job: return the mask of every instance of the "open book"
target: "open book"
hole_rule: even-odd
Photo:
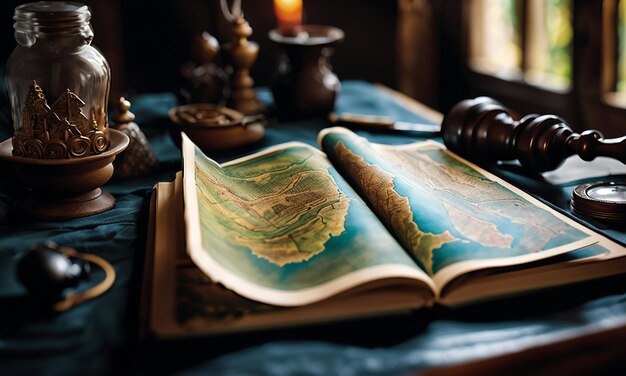
[[[183,137],[183,179],[158,185],[154,199],[149,248],[153,248],[150,309],[151,331],[163,336],[225,332],[338,319],[421,308],[437,304],[453,306],[620,273],[626,270],[626,249],[562,215],[495,176],[447,151],[443,145],[430,141],[398,146],[374,144],[343,128],[329,128],[319,133],[319,150],[301,143],[288,143],[221,165],[206,157],[188,138]]]

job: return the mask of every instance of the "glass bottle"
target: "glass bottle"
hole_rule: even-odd
[[[14,17],[15,38],[18,44],[7,61],[6,76],[11,105],[14,131],[13,142],[13,152],[14,156],[53,159],[82,157],[103,152],[109,147],[107,108],[110,83],[110,69],[105,58],[91,43],[94,35],[90,23],[91,13],[87,6],[79,3],[43,1],[16,6]]]

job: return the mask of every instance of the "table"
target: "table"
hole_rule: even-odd
[[[620,276],[452,310],[441,307],[404,316],[378,318],[338,324],[160,343],[139,341],[137,337],[139,300],[150,192],[155,182],[171,180],[180,168],[180,153],[169,137],[167,111],[176,104],[174,94],[140,95],[132,101],[136,119],[149,138],[160,159],[159,170],[150,176],[126,181],[112,181],[104,187],[118,199],[114,209],[94,216],[58,222],[15,223],[10,210],[20,192],[5,179],[0,185],[0,374],[101,374],[116,373],[255,374],[281,375],[298,374],[402,374],[500,356],[506,357],[521,350],[532,359],[542,359],[540,354],[531,354],[534,348],[610,328],[618,331],[611,339],[626,337],[620,329],[626,322],[626,277]],[[35,243],[49,240],[103,257],[113,264],[117,273],[116,283],[105,295],[66,312],[55,315],[29,309],[24,289],[15,278],[15,267],[21,255]],[[336,111],[389,115],[400,121],[432,121],[410,110],[408,102],[400,102],[386,91],[364,82],[344,81]],[[270,125],[262,142],[214,157],[221,162],[277,143],[296,140],[314,144],[318,131],[327,124],[322,120],[312,119]],[[552,186],[533,175],[523,175],[514,166],[491,170],[570,216],[568,203],[571,190],[578,182]],[[376,142],[400,144],[417,140],[412,136],[360,132]],[[602,228],[601,224],[585,223],[624,244],[626,231]],[[94,284],[103,276],[97,271],[81,288]],[[267,103],[272,99],[266,90],[259,90],[260,98]],[[451,372],[481,369],[468,367],[450,368]],[[1,165],[3,177],[10,173],[10,166]],[[614,356],[606,359],[612,367],[620,359]],[[626,180],[626,176],[614,176],[614,180]],[[0,129],[10,129],[7,124],[1,124]],[[572,352],[555,352],[564,356]]]

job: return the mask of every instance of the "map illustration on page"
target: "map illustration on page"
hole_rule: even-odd
[[[459,262],[526,255],[555,249],[589,238],[589,234],[558,217],[552,212],[535,204],[454,156],[437,143],[428,142],[399,146],[374,145],[350,132],[332,132],[322,138],[322,148],[328,155],[330,160],[343,171],[351,184],[364,195],[378,216],[395,235],[420,266],[432,277],[444,268]]]
[[[275,305],[293,306],[313,303],[356,288],[369,289],[394,281],[402,284],[416,296],[430,295],[430,301],[436,301],[446,285],[457,278],[477,270],[517,266],[550,259],[598,243],[597,235],[554,211],[498,178],[459,158],[437,143],[425,142],[396,146],[373,144],[342,127],[322,130],[319,136],[321,151],[301,143],[283,144],[253,155],[220,165],[206,156],[186,138],[184,144],[184,194],[187,249],[191,258],[211,279],[247,298]]]
[[[383,266],[398,269],[399,276],[412,276],[418,278],[423,273],[415,264],[362,200],[337,172],[322,153],[306,145],[292,144],[286,147],[268,151],[261,156],[222,166],[204,157],[199,149],[195,149],[195,189],[203,249],[223,268],[254,285],[285,291],[311,289],[356,272]],[[361,284],[378,274],[372,270],[368,275],[357,276],[341,283]]]

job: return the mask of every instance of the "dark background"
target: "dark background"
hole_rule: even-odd
[[[95,34],[93,44],[101,50],[111,66],[113,94],[129,94],[150,92],[173,91],[177,89],[177,76],[180,65],[190,58],[190,44],[193,36],[205,30],[216,36],[221,43],[230,41],[229,28],[222,16],[218,0],[158,0],[154,1],[148,0],[96,0],[86,2],[92,9],[92,24]],[[334,70],[341,79],[362,79],[394,86],[394,47],[397,6],[395,1],[364,0],[360,1],[304,0],[304,22],[311,24],[325,24],[342,28],[346,33],[345,41],[337,47],[331,61]],[[243,1],[244,14],[255,32],[250,39],[261,45],[258,59],[252,70],[252,75],[258,85],[269,85],[279,50],[267,37],[268,31],[277,26],[271,0]],[[25,2],[10,0],[0,2],[0,65],[4,65],[16,43],[13,37],[13,15],[15,6]]]

